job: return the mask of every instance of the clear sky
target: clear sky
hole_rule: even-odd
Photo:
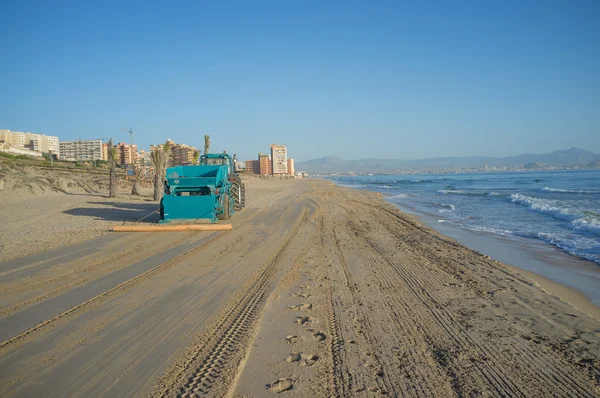
[[[299,161],[329,155],[352,159],[369,157],[410,159],[427,157],[475,155],[504,156],[526,152],[541,153],[577,146],[600,154],[600,1],[495,1],[325,1],[221,2],[31,1],[4,0],[0,2],[0,128],[57,135],[63,140],[113,137],[117,141],[129,141],[129,136],[120,127],[136,129],[135,142],[144,148],[167,139],[202,147],[203,134],[210,134],[214,149],[237,153],[240,159],[254,158],[257,151],[267,151],[271,143],[286,144],[290,155]]]

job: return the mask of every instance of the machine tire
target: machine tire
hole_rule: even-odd
[[[223,212],[216,217],[220,220],[228,220],[230,217],[230,196],[228,195],[224,195],[223,202]]]
[[[161,198],[159,207],[160,215],[160,219],[163,220],[164,220],[164,211],[163,198]]]
[[[232,184],[232,189],[234,201],[234,210],[239,211],[245,207],[245,185],[238,175],[237,178]]]

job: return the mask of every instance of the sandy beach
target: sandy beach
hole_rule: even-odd
[[[248,207],[232,217],[233,231],[222,232],[114,233],[108,230],[114,225],[157,222],[156,205],[147,189],[142,197],[130,197],[124,185],[117,200],[107,198],[103,187],[23,188],[17,175],[0,193],[0,396],[106,396],[353,397],[395,396],[416,397],[508,396],[523,397],[600,397],[600,312],[579,293],[491,259],[440,234],[403,213],[375,193],[344,188],[322,180],[269,180],[247,179]]]

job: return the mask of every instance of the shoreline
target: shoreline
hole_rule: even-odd
[[[501,262],[512,271],[522,275],[531,280],[537,286],[548,294],[555,297],[568,304],[575,309],[584,313],[595,319],[600,321],[600,305],[595,303],[593,298],[589,297],[586,292],[543,275],[538,271],[542,265],[546,264],[555,267],[559,267],[556,261],[552,263],[547,260],[549,256],[557,256],[569,264],[576,264],[588,266],[596,263],[562,252],[558,248],[538,242],[532,242],[537,247],[527,246],[523,243],[516,242],[517,239],[507,239],[480,231],[473,231],[435,222],[432,217],[417,212],[387,200],[388,195],[373,190],[344,187],[344,188],[370,192],[408,216],[447,238],[452,239],[468,248],[479,252]],[[516,259],[524,253],[530,263],[535,263],[535,270],[527,269],[514,263],[524,263]],[[501,244],[502,248],[491,248],[491,242]],[[562,272],[573,269],[564,266],[560,266]],[[510,253],[503,253],[507,246],[511,246]],[[477,244],[475,236],[477,236],[484,242]],[[594,291],[594,286],[590,286],[587,291]],[[550,253],[540,253],[541,248]],[[326,180],[338,186],[334,181]]]

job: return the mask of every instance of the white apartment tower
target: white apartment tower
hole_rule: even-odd
[[[102,140],[77,140],[79,141],[60,142],[59,146],[60,150],[60,155],[62,159],[70,161],[88,161],[103,160],[102,151]]]
[[[18,147],[25,147],[25,133],[19,132],[14,132],[10,130],[0,130],[0,142],[13,146]]]
[[[280,145],[272,144],[271,147],[272,171],[273,174],[288,174],[288,170],[287,147]]]
[[[43,153],[47,153],[51,152],[54,154],[59,155],[60,151],[58,137],[54,136],[50,136],[39,134],[25,133],[25,138],[26,146],[29,146],[32,150]]]
[[[19,148],[23,148],[27,147],[32,150],[43,153],[51,152],[57,155],[59,154],[59,139],[55,136],[47,136],[47,135],[13,131],[7,130],[0,130],[0,141],[13,147]]]

